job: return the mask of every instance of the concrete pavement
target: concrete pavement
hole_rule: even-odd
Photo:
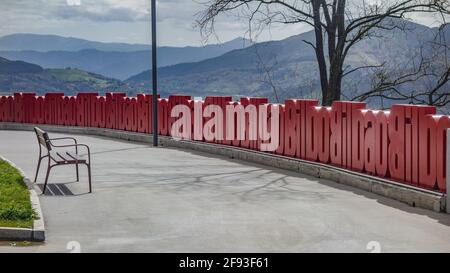
[[[427,251],[450,252],[450,216],[416,208],[379,196],[340,184],[295,173],[191,151],[165,148],[154,148],[148,145],[90,136],[76,136],[80,142],[91,146],[93,155],[93,194],[87,194],[88,188],[85,168],[80,168],[81,182],[75,182],[74,166],[58,167],[51,171],[50,183],[63,183],[73,192],[74,196],[40,196],[41,203],[46,220],[47,234],[47,243],[23,247],[12,247],[7,243],[0,243],[0,252],[67,252],[68,242],[80,243],[82,252],[350,252],[368,252],[367,244],[372,241],[379,242],[382,251],[389,252],[404,251],[408,252]],[[33,132],[0,131],[0,154],[14,162],[33,179],[39,150]],[[43,183],[45,169],[43,165],[38,183]],[[51,137],[59,137],[63,134],[51,134]]]

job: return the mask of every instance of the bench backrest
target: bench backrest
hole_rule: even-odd
[[[37,127],[34,128],[39,144],[46,148],[48,151],[52,151],[49,138],[47,132],[46,132],[41,129]]]

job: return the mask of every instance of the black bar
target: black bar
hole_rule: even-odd
[[[158,116],[157,97],[157,52],[156,29],[156,0],[151,0],[151,9],[152,31],[152,88],[153,94],[152,92],[153,98],[153,146],[158,146],[158,119],[157,114]]]
[[[423,264],[427,264],[427,272],[435,273],[442,272],[442,261],[448,260],[449,254],[436,254],[432,255],[422,254],[341,254],[268,254],[255,253],[235,254],[203,254],[177,253],[161,254],[157,253],[125,255],[116,253],[108,255],[86,254],[81,243],[82,255],[59,255],[57,259],[67,263],[71,263],[71,267],[83,269],[84,261],[91,260],[107,268],[120,266],[123,262],[122,256],[126,258],[128,271],[139,271],[143,268],[155,268],[165,272],[196,273],[227,272],[260,273],[284,273],[293,272],[297,273],[334,272],[360,272],[368,268],[376,272],[386,272],[386,264],[395,272],[409,272],[416,268],[418,263],[411,263],[411,259],[421,260]],[[37,262],[41,261],[43,253],[39,255],[29,255],[25,258],[32,263],[34,257]],[[20,254],[5,254],[9,256],[3,258],[11,261],[17,255],[18,261],[24,261]],[[210,267],[204,263],[199,263],[200,260],[213,260]],[[67,253],[71,251],[64,248],[60,251]],[[407,249],[404,251],[413,251],[413,249]]]

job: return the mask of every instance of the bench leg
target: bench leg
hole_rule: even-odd
[[[79,182],[79,166],[77,162],[76,167],[76,176],[77,180],[75,181]]]
[[[88,174],[89,186],[89,193],[92,193],[92,189],[91,178],[91,167],[90,162],[87,166],[88,170]]]
[[[38,163],[35,177],[34,182],[35,184],[37,181],[38,175],[40,167],[41,161],[42,161],[42,157],[40,157]]]
[[[43,190],[43,194],[45,194],[46,189],[48,181],[51,168],[52,167],[48,167],[46,177],[44,186]]]

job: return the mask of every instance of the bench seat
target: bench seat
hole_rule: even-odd
[[[52,160],[56,163],[60,164],[64,163],[65,164],[74,164],[78,163],[83,164],[87,162],[87,157],[82,155],[78,155],[72,152],[66,151],[56,151],[52,150],[51,152],[50,150],[50,156]]]

